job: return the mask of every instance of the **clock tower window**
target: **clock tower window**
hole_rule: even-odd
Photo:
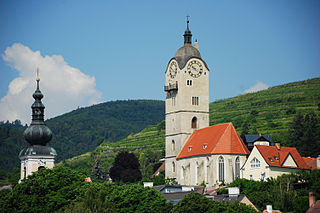
[[[192,86],[192,80],[187,80],[187,84],[188,86]]]
[[[197,127],[197,117],[193,117],[192,120],[191,124],[191,128],[196,129]]]

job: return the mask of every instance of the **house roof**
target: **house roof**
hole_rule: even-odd
[[[195,130],[186,143],[179,154],[177,158],[178,159],[194,156],[216,154],[239,154],[248,155],[249,153],[247,148],[240,138],[232,124],[233,123],[223,123],[225,124],[220,124],[212,126],[197,130]]]
[[[317,160],[316,158],[308,157],[302,157],[305,162],[307,165],[308,166],[312,169],[316,169],[317,167]]]
[[[280,147],[280,150],[277,149],[276,146],[256,145],[256,147],[268,165],[274,167],[296,168],[301,169],[310,169],[310,168],[305,162],[295,147]],[[289,156],[291,156],[296,164],[297,166],[298,167],[285,166],[283,165],[285,161]]]
[[[158,175],[160,171],[161,170],[165,170],[165,160],[161,165],[154,173],[152,176],[153,179],[154,177],[154,176]]]
[[[266,135],[256,134],[254,135],[245,135],[245,143],[253,143],[253,142],[262,140],[263,141],[269,141],[271,144],[272,140],[270,135]]]
[[[240,201],[239,202],[246,196],[243,194],[238,195],[230,196],[227,194],[223,194],[221,195],[215,195],[211,197],[212,196],[208,196],[208,197],[213,199],[215,201],[220,202],[225,201],[223,202],[228,202],[232,203],[236,201]]]

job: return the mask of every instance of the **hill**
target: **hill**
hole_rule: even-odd
[[[62,160],[94,150],[98,145],[104,141],[112,142],[120,140],[132,133],[136,133],[148,126],[159,122],[164,119],[164,102],[152,100],[129,100],[127,101],[115,101],[98,104],[89,107],[81,108],[57,117],[50,119],[46,121],[47,126],[52,130],[54,136],[49,145],[56,149],[58,154],[57,159],[58,162]],[[0,124],[0,170],[5,171],[9,171],[15,167],[19,167],[20,162],[18,155],[21,150],[29,144],[23,139],[23,132],[27,126],[22,126],[18,120],[12,123],[7,122]]]
[[[246,94],[231,98],[214,102],[210,104],[210,125],[228,122],[232,122],[239,134],[243,131],[244,124],[247,123],[249,129],[249,133],[253,133],[271,134],[273,141],[279,141],[285,146],[288,130],[288,126],[298,112],[305,114],[311,112],[315,112],[318,116],[320,113],[320,78],[291,83],[270,88],[266,90],[254,93]],[[165,141],[164,121],[158,124],[151,126],[138,133],[129,135],[128,137],[115,143],[104,142],[93,151],[76,157],[63,162],[66,166],[84,171],[89,175],[96,160],[100,159],[106,170],[112,163],[117,152],[124,150],[133,151],[140,159],[142,173],[146,178],[153,172],[152,168],[160,159],[164,157]]]

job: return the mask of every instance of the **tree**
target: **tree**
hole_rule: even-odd
[[[249,133],[249,126],[246,120],[243,124],[242,129],[242,131],[240,136],[243,141],[245,141],[245,135]]]
[[[144,213],[155,212],[159,213],[164,212],[169,212],[172,207],[172,205],[166,202],[166,200],[161,193],[154,189],[150,187],[144,187],[140,185],[134,184],[129,184],[127,185],[117,186],[117,188],[110,191],[106,196],[106,200],[114,204],[117,212],[146,212]]]
[[[5,200],[0,203],[0,209],[6,210],[6,212],[53,212],[58,210],[62,207],[69,204],[83,193],[82,188],[86,183],[81,183],[84,179],[83,175],[65,167],[56,167],[52,169],[42,169],[34,173],[13,188],[13,190],[4,197],[0,198]]]
[[[312,112],[307,114],[304,117],[300,112],[295,116],[291,124],[289,125],[287,141],[288,146],[292,146],[297,148],[299,152],[302,156],[308,156],[317,157],[317,154],[320,153],[320,129],[319,120],[316,114]]]
[[[100,160],[97,160],[95,167],[93,168],[92,175],[92,179],[95,180],[100,181],[102,182],[106,180],[106,177],[105,172],[104,172],[100,162]]]
[[[113,182],[117,182],[121,181],[125,183],[131,182],[132,183],[141,180],[141,174],[140,169],[139,171],[140,165],[138,159],[133,153],[130,153],[126,151],[123,151],[118,153],[116,157],[112,167],[110,169],[110,176]]]

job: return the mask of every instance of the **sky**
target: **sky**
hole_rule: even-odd
[[[46,118],[51,118],[79,108],[108,101],[144,99],[164,100],[165,71],[169,61],[183,44],[183,34],[186,28],[186,16],[190,15],[190,29],[193,35],[193,41],[197,38],[202,59],[206,62],[210,70],[210,102],[291,82],[304,80],[320,76],[320,0],[242,0],[204,0],[194,1],[164,0],[160,1],[100,0],[32,0],[28,1],[2,0],[0,4],[0,120],[11,121],[18,119],[25,123],[31,123],[31,114],[32,94],[36,87],[36,69],[40,68],[40,89],[44,95],[43,102],[46,107],[45,114]]]

